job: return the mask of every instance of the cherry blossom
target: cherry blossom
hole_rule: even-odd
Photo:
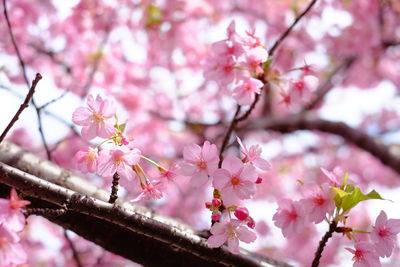
[[[239,82],[239,83],[236,87],[233,92],[233,96],[239,105],[249,105],[253,102],[255,98],[255,94],[260,94],[261,92],[261,88],[263,87],[263,83],[259,80],[253,78],[249,78]]]
[[[210,230],[212,235],[208,238],[207,242],[210,247],[215,248],[222,246],[225,243],[227,243],[228,248],[231,253],[238,254],[239,252],[239,240],[246,243],[250,243],[255,241],[257,237],[255,233],[249,230],[245,227],[241,221],[233,219],[229,219],[222,222],[218,222],[213,225]]]
[[[306,214],[303,205],[298,201],[294,201],[290,199],[286,198],[280,198],[278,202],[279,207],[276,213],[274,214],[273,219],[274,222],[277,227],[281,228],[284,237],[289,238],[301,233],[305,226],[306,222]]]
[[[300,201],[304,208],[309,220],[313,222],[318,223],[322,221],[328,216],[325,215],[332,215],[335,208],[335,203],[333,200],[334,195],[330,187],[326,184],[320,186],[313,186],[308,195],[308,196]]]
[[[90,140],[97,136],[104,138],[108,138],[112,136],[116,130],[113,124],[110,120],[115,114],[115,108],[113,103],[109,100],[105,99],[105,100],[98,94],[95,100],[92,95],[89,95],[87,101],[88,107],[80,107],[75,110],[72,117],[73,122],[78,125],[83,126],[81,133],[85,139]]]
[[[24,228],[25,224],[25,217],[22,212],[22,209],[26,206],[30,204],[30,202],[19,198],[16,190],[12,187],[10,194],[10,199],[0,199],[0,223],[6,224],[9,229],[13,231],[20,231]]]
[[[159,199],[163,197],[163,194],[161,190],[162,184],[160,183],[155,184],[149,183],[147,184],[146,184],[139,195],[139,196],[132,200],[131,201],[131,202],[135,202],[141,200],[155,199]]]
[[[100,151],[98,159],[98,168],[97,170],[99,175],[107,177],[114,175],[116,171],[121,177],[129,180],[133,178],[135,175],[131,167],[139,162],[141,153],[139,149],[130,149],[124,146],[116,146],[116,147],[104,149]]]
[[[219,159],[217,152],[217,148],[213,143],[212,145],[209,141],[205,141],[202,148],[196,144],[190,144],[186,146],[183,150],[183,157],[185,161],[182,164],[182,174],[192,177],[191,182],[194,187],[197,187],[205,184],[208,180],[208,176],[212,174],[218,167],[218,163]]]
[[[371,238],[375,246],[376,251],[380,257],[389,257],[392,253],[397,241],[397,235],[400,231],[400,219],[387,219],[387,214],[383,211],[381,211],[375,222],[374,229],[371,234]]]
[[[24,249],[19,242],[20,240],[19,236],[14,231],[10,229],[2,223],[0,223],[0,264],[5,267],[12,266],[25,263],[27,260],[27,256]]]
[[[374,246],[370,243],[365,241],[362,241],[355,244],[355,249],[347,248],[346,249],[353,254],[354,254],[353,258],[354,264],[353,262],[353,267],[380,267],[381,265],[378,254],[375,250]]]
[[[257,177],[256,169],[251,165],[244,165],[240,159],[232,155],[228,155],[224,160],[222,164],[222,168],[215,171],[213,175],[213,186],[217,189],[221,190],[221,194],[223,202],[227,206],[235,205],[242,199],[247,199],[252,197],[256,191],[255,184]]]
[[[243,144],[239,137],[237,137],[237,140],[241,148],[241,152],[244,156],[245,157],[241,160],[245,163],[249,162],[250,163],[254,166],[264,171],[266,171],[270,169],[271,168],[271,164],[266,160],[262,158],[261,159],[261,154],[262,150],[260,146],[256,144],[257,145],[253,145],[249,147],[251,148],[247,148],[247,146]],[[261,183],[263,179],[259,177],[260,181],[255,183]]]
[[[98,152],[97,148],[88,147],[78,151],[75,155],[75,160],[77,164],[77,168],[84,173],[90,172],[91,173],[95,173],[97,170]]]

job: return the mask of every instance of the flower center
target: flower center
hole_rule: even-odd
[[[105,120],[107,118],[104,118],[101,114],[95,113],[94,112],[92,116],[94,120],[98,122],[101,121]]]
[[[314,199],[314,203],[320,206],[322,206],[325,202],[324,198],[320,196],[316,196]]]
[[[389,234],[388,233],[387,229],[380,229],[378,233],[380,237],[385,237]]]
[[[234,185],[234,186],[239,184],[240,180],[238,177],[233,177],[231,180],[231,184]]]
[[[206,164],[202,159],[201,161],[197,163],[197,166],[200,167],[198,168],[203,170],[206,169],[207,165]]]

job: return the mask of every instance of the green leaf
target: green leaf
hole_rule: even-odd
[[[332,189],[335,193],[335,197],[334,198],[335,204],[338,210],[339,209],[341,208],[342,201],[344,197],[348,195],[348,193],[339,188],[335,187],[332,187]]]
[[[355,186],[352,184],[348,184],[345,188],[344,190],[348,193],[351,193],[355,190]]]
[[[345,211],[349,210],[354,207],[362,201],[370,199],[384,199],[374,190],[373,190],[369,193],[367,195],[363,194],[359,188],[355,188],[353,192],[349,193],[346,192],[347,195],[343,197],[341,205],[341,208]]]
[[[126,123],[122,123],[124,124],[119,125],[119,130],[123,133],[124,132],[126,127]]]

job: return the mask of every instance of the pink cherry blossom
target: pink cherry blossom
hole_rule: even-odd
[[[163,197],[163,194],[161,190],[160,189],[162,186],[162,184],[160,183],[155,184],[149,183],[142,189],[142,191],[139,195],[139,196],[132,200],[129,201],[131,202],[135,202],[140,200],[159,199]]]
[[[250,243],[255,241],[257,237],[255,233],[247,229],[241,221],[233,219],[229,219],[222,222],[218,222],[213,225],[210,230],[212,235],[208,238],[207,242],[210,247],[215,248],[222,246],[227,241],[228,248],[231,253],[238,254],[239,252],[239,240],[246,243]]]
[[[381,265],[378,254],[377,253],[374,247],[371,243],[364,241],[355,244],[355,249],[347,248],[346,249],[353,254],[354,254],[353,258],[354,264],[353,262],[353,267],[380,267]]]
[[[255,98],[255,94],[260,94],[261,92],[261,88],[263,87],[263,83],[260,80],[252,78],[247,78],[247,79],[240,81],[233,91],[233,96],[239,105],[249,105],[253,102]]]
[[[310,190],[310,192],[308,196],[300,201],[304,208],[309,220],[316,223],[319,223],[325,219],[327,214],[332,215],[335,208],[335,203],[333,199],[331,188],[326,184],[321,186],[316,186]]]
[[[336,170],[332,171],[329,171],[323,168],[320,168],[321,170],[325,175],[328,179],[330,184],[335,187],[339,187],[342,183],[342,181],[340,181],[341,177],[340,178]]]
[[[25,263],[27,261],[27,257],[26,253],[23,248],[19,243],[20,239],[18,235],[14,231],[10,229],[2,223],[0,223],[0,265],[5,267],[12,266]]]
[[[387,219],[387,214],[383,211],[381,211],[375,222],[374,229],[371,234],[371,238],[375,246],[376,251],[380,257],[389,257],[392,253],[397,241],[397,235],[400,231],[400,219]]]
[[[6,224],[9,229],[13,231],[20,231],[24,228],[25,224],[25,217],[22,212],[22,209],[31,203],[28,201],[19,199],[16,189],[12,188],[10,194],[10,199],[0,199],[0,223]]]
[[[98,152],[97,148],[87,147],[87,148],[80,150],[75,154],[75,158],[77,166],[78,169],[84,173],[90,172],[91,173],[95,173],[97,170]]]
[[[164,168],[160,168],[159,170],[159,174],[156,180],[163,183],[167,182],[171,182],[180,177],[180,175],[179,173],[181,168],[179,164],[175,163],[171,163],[168,169]]]
[[[241,151],[244,156],[245,157],[241,160],[245,163],[249,162],[250,163],[254,166],[262,170],[266,171],[270,169],[271,168],[271,164],[266,160],[261,158],[261,154],[262,150],[260,146],[258,145],[253,145],[248,149],[242,142],[238,136],[237,140],[241,148]],[[260,184],[262,180],[260,177],[261,181],[259,182]]]
[[[72,119],[73,122],[78,125],[83,126],[81,133],[83,138],[90,140],[98,136],[104,138],[109,138],[114,134],[115,130],[113,123],[110,119],[115,115],[115,108],[113,104],[110,100],[103,100],[99,94],[94,101],[93,95],[89,95],[87,101],[88,107],[81,107],[77,108],[73,114]]]
[[[221,190],[221,196],[225,206],[229,206],[237,204],[241,199],[247,199],[252,197],[255,193],[255,182],[257,179],[257,174],[255,168],[251,165],[244,165],[242,161],[238,158],[229,154],[224,160],[222,164],[222,168],[215,171],[213,175],[213,186],[217,189]]]
[[[98,159],[98,174],[107,177],[112,176],[116,171],[122,178],[129,179],[136,176],[131,167],[139,162],[141,153],[139,149],[130,149],[124,146],[119,146],[109,149],[105,149],[100,151]]]
[[[273,219],[274,222],[277,227],[281,228],[284,237],[289,238],[301,233],[305,226],[306,222],[306,216],[304,208],[302,204],[298,201],[294,201],[290,199],[286,198],[280,198],[278,202],[279,207],[276,213],[274,214]]]
[[[191,184],[196,187],[205,184],[208,180],[208,176],[212,174],[218,167],[218,163],[219,159],[217,152],[217,147],[213,144],[208,141],[204,141],[203,148],[195,144],[190,144],[186,146],[183,150],[183,155],[185,162],[181,164],[183,174],[192,177]]]

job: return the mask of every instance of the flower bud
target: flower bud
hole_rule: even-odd
[[[258,184],[262,183],[263,179],[260,177],[258,177],[255,183]]]
[[[215,221],[219,221],[221,217],[221,213],[218,211],[215,212],[214,211],[211,217],[212,220]]]
[[[216,198],[213,198],[212,203],[213,206],[217,207],[221,206],[222,203],[220,199]]]
[[[247,226],[252,229],[256,228],[255,227],[255,222],[253,218],[249,216],[248,219]]]
[[[238,219],[242,221],[246,220],[249,216],[249,212],[248,212],[247,208],[243,207],[239,207],[235,210],[234,214]]]

